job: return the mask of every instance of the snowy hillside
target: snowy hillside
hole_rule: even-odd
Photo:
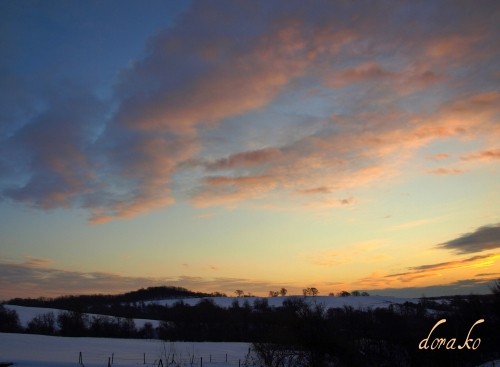
[[[230,307],[234,302],[238,302],[241,307],[246,303],[253,307],[255,300],[267,300],[269,306],[274,307],[282,306],[283,302],[288,299],[302,299],[311,304],[320,304],[328,308],[335,308],[349,306],[360,309],[375,308],[386,308],[393,304],[404,304],[405,302],[418,303],[420,299],[408,298],[398,298],[385,296],[347,297],[325,296],[306,297],[298,296],[286,296],[282,297],[270,297],[266,298],[260,297],[218,297],[196,298],[177,299],[159,300],[146,302],[161,305],[166,305],[170,306],[181,301],[188,305],[196,305],[203,299],[209,299],[213,300],[215,304],[221,307],[226,308]]]
[[[64,310],[55,309],[49,308],[29,307],[13,305],[5,305],[4,307],[10,310],[13,310],[17,312],[22,327],[27,327],[29,322],[35,317],[41,315],[52,312],[57,319],[58,313],[64,312]],[[137,319],[133,319],[135,324],[136,328],[142,328],[147,323],[151,323],[155,327],[159,326],[159,320]],[[98,317],[103,315],[89,314],[87,316],[94,317]]]

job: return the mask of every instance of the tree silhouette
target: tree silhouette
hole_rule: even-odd
[[[244,291],[239,289],[235,291],[235,294],[238,296],[236,297],[241,297],[244,293]]]
[[[306,296],[314,296],[318,295],[319,292],[317,288],[314,287],[311,287],[303,289],[303,295]]]

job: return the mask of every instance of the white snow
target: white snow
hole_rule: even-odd
[[[76,338],[7,333],[0,333],[0,363],[12,362],[17,367],[79,366],[79,354],[82,353],[82,361],[85,367],[107,366],[109,359],[113,356],[113,366],[157,366],[161,357],[164,366],[166,366],[166,357],[170,361],[182,362],[182,365],[190,366],[193,360],[193,367],[200,366],[201,358],[204,366],[238,366],[239,362],[243,363],[249,350],[249,343],[180,342],[166,342],[154,340],[96,338]]]

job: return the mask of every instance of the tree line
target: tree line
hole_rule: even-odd
[[[225,296],[225,294],[217,292],[213,293],[194,292],[182,287],[164,286],[142,288],[138,290],[116,295],[105,295],[101,294],[87,295],[72,295],[53,298],[42,297],[34,299],[32,298],[15,298],[8,301],[9,304],[30,307],[52,308],[61,309],[84,312],[90,312],[94,309],[100,308],[100,306],[111,306],[126,303],[137,303],[165,299],[186,298],[219,296]]]

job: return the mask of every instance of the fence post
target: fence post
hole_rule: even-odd
[[[111,357],[108,357],[108,367],[111,367]]]
[[[146,353],[143,353],[143,364],[146,364]]]
[[[239,358],[239,361],[238,366],[241,367],[241,360]]]
[[[203,367],[203,359],[204,358],[200,357],[200,367]]]
[[[83,362],[82,353],[80,350],[79,355],[79,362],[77,362],[81,365],[83,365]]]
[[[175,354],[172,354],[172,359],[171,364],[175,363],[174,362],[174,360]],[[167,362],[168,362],[168,361],[167,360]]]
[[[111,364],[114,364],[114,353],[113,351],[111,358]]]

